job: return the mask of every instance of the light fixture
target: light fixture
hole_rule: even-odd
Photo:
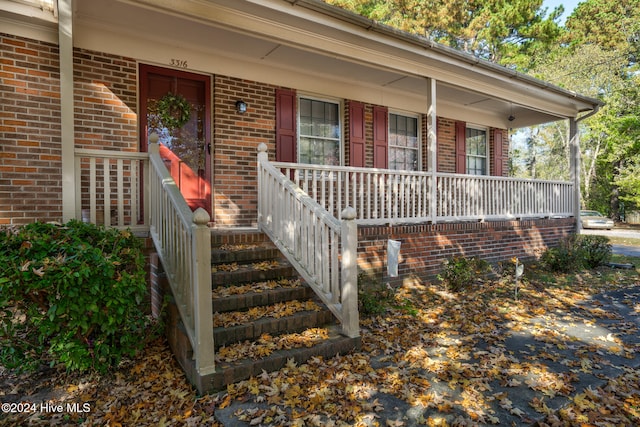
[[[240,114],[244,114],[247,110],[247,104],[242,100],[237,100],[235,106],[236,104],[236,111]]]
[[[511,122],[515,120],[515,116],[513,114],[513,104],[511,104],[511,113],[508,118],[508,122],[509,121]]]

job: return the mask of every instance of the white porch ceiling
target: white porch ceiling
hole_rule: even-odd
[[[187,60],[189,70],[210,73],[219,73],[293,88],[302,91],[387,105],[393,108],[426,113],[427,76],[437,80],[436,98],[438,115],[453,119],[505,128],[527,126],[579,115],[592,109],[597,102],[504,69],[452,54],[398,38],[392,34],[375,32],[360,25],[361,18],[331,16],[281,0],[246,1],[225,0],[83,0],[74,2],[74,44],[80,47],[131,56],[140,60],[167,66],[172,58]],[[322,11],[327,6],[316,4]]]

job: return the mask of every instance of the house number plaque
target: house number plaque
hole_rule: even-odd
[[[187,60],[171,58],[170,61],[170,65],[175,67],[184,68],[188,68],[188,65]]]

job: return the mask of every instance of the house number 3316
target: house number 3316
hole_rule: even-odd
[[[172,58],[170,61],[171,66],[182,68],[186,68],[188,67],[187,60],[177,59]]]

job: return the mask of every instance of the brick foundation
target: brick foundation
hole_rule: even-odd
[[[358,228],[358,261],[360,270],[377,277],[386,277],[387,255],[387,241],[391,239],[401,241],[399,267],[399,278],[411,275],[424,276],[433,276],[439,272],[443,261],[454,256],[477,257],[492,263],[516,257],[523,259],[536,259],[548,248],[557,245],[560,240],[574,232],[575,222],[573,218],[547,219],[429,224],[388,226],[364,226]]]

